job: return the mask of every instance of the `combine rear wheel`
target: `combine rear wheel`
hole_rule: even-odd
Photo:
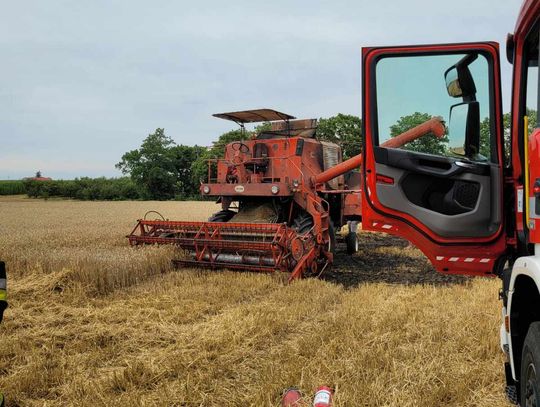
[[[336,250],[336,239],[334,226],[332,220],[330,220],[329,223],[329,227],[328,234],[329,232],[328,252],[335,254]]]
[[[347,235],[345,241],[346,239],[347,253],[350,255],[355,254],[358,250],[359,248],[358,237],[356,232],[349,232]]]

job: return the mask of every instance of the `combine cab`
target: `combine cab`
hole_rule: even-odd
[[[361,179],[358,170],[362,161],[361,154],[343,162],[341,148],[335,144],[318,140],[316,136],[317,119],[295,120],[294,116],[268,109],[255,110],[218,114],[214,117],[235,121],[243,128],[246,123],[271,122],[271,129],[260,133],[248,140],[232,142],[226,146],[224,159],[209,160],[208,180],[200,186],[201,195],[215,199],[223,207],[206,222],[191,222],[156,220],[140,220],[128,238],[132,245],[147,243],[174,244],[188,252],[188,259],[174,260],[177,266],[194,266],[268,272],[278,271],[291,272],[290,279],[319,274],[332,262],[335,249],[335,230],[347,224],[349,233],[346,238],[348,252],[352,253],[357,249],[356,228],[361,216]],[[422,135],[431,134],[441,137],[444,133],[444,126],[437,117],[391,140],[388,147],[397,147]]]

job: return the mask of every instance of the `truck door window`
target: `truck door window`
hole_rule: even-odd
[[[497,161],[494,145],[490,80],[490,65],[484,54],[474,52],[466,54],[424,55],[413,55],[387,56],[378,61],[376,67],[376,96],[378,145],[436,116],[440,117],[446,122],[447,132],[443,138],[437,138],[433,135],[428,135],[408,143],[401,148],[417,152],[446,157],[464,157],[470,160],[480,162]],[[471,142],[475,137],[477,142]]]
[[[529,123],[529,134],[537,125],[538,105],[539,103],[538,98],[539,94],[538,90],[539,82],[538,78],[539,72],[538,63],[539,51],[538,53],[539,44],[538,31],[536,31],[535,35],[531,36],[527,42],[526,50],[527,56],[526,91],[525,101],[526,109],[525,113],[528,117]]]

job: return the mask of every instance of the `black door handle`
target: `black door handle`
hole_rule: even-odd
[[[470,169],[474,169],[479,167],[474,163],[461,161],[460,161],[456,161],[455,164],[460,167]]]

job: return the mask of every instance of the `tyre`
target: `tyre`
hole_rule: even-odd
[[[308,232],[309,231],[310,231],[314,224],[313,222],[313,218],[308,214],[304,212],[302,212],[293,220],[293,224],[292,226],[299,234],[303,234]]]
[[[217,212],[211,216],[208,220],[210,222],[228,222],[233,216],[237,214],[238,213],[230,210],[222,210],[218,212]]]
[[[525,339],[522,353],[520,379],[520,405],[523,407],[540,407],[540,322],[533,322],[530,326]]]
[[[335,254],[336,250],[336,240],[335,229],[332,220],[329,220],[329,230],[328,230],[330,241],[329,239],[328,247],[328,251],[333,254]]]
[[[309,214],[305,213],[301,213],[294,219],[293,224],[293,228],[301,234],[306,233],[311,230],[314,224],[313,219]],[[328,231],[330,239],[328,243],[328,251],[335,254],[336,243],[335,230],[332,222],[330,219],[329,224],[329,229]]]
[[[356,232],[349,232],[346,237],[346,241],[347,253],[350,255],[354,254],[358,251],[359,247],[358,238]]]

